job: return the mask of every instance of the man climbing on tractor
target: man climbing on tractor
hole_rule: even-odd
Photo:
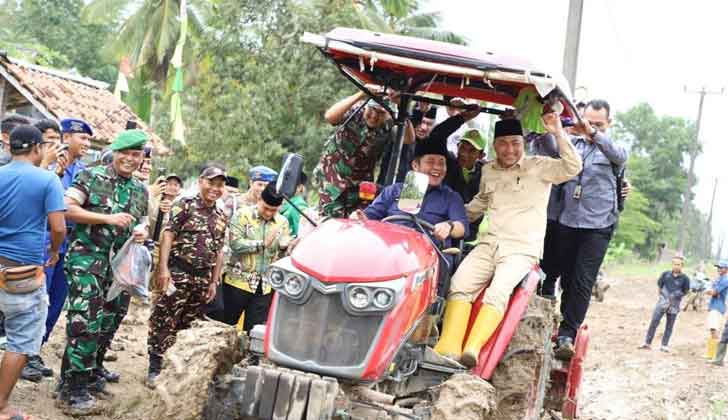
[[[484,165],[480,191],[466,207],[468,218],[474,221],[486,212],[491,223],[487,233],[460,266],[453,278],[446,307],[442,334],[435,350],[441,355],[455,359],[469,367],[475,367],[482,347],[488,340],[502,320],[509,298],[514,288],[538,261],[541,254],[546,225],[546,210],[551,185],[561,183],[578,174],[582,167],[581,160],[563,128],[558,114],[551,112],[542,116],[545,129],[556,137],[561,159],[539,156],[524,156],[524,138],[520,121],[513,119],[498,121],[495,126],[494,145],[496,160]],[[464,346],[463,341],[465,335],[473,301],[487,283],[491,283],[483,298],[484,302]]]
[[[325,112],[325,120],[338,128],[324,144],[324,152],[313,174],[315,182],[319,187],[319,208],[323,215],[335,217],[345,217],[361,206],[358,188],[361,182],[374,180],[374,169],[388,143],[392,138],[393,125],[386,109],[378,102],[371,100],[365,106],[361,106],[367,95],[362,91],[339,101]],[[407,119],[404,140],[405,145],[414,142],[414,131],[411,122]],[[396,93],[391,93],[389,99],[381,98],[380,102],[390,104],[390,99],[398,97]],[[368,91],[377,91],[380,87],[373,85],[367,85]]]

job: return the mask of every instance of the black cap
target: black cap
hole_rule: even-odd
[[[506,120],[497,121],[495,125],[494,134],[494,138],[499,138],[497,137],[516,135],[523,136],[523,132],[521,124],[519,120],[515,119],[504,119]]]
[[[425,155],[440,155],[446,157],[448,156],[446,147],[444,142],[431,137],[424,140],[416,141],[415,150],[415,159]]]
[[[271,206],[275,206],[276,207],[281,205],[283,201],[283,197],[279,194],[276,191],[274,183],[269,183],[266,187],[261,194],[261,199],[267,204]]]
[[[436,119],[437,113],[437,107],[435,106],[431,106],[427,112],[425,113],[424,117],[430,119]]]
[[[240,181],[239,180],[237,177],[229,176],[228,176],[226,180],[226,186],[228,186],[234,188],[239,188]]]
[[[10,148],[16,150],[20,150],[28,148],[34,145],[43,143],[42,133],[36,127],[29,125],[20,125],[12,130],[10,134]]]

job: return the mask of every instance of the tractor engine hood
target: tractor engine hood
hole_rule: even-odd
[[[422,270],[436,263],[437,255],[429,241],[423,234],[409,228],[379,221],[356,221],[345,219],[330,219],[317,227],[314,231],[304,237],[294,250],[291,257],[294,266],[321,281],[329,283],[356,282],[377,282],[399,278]]]

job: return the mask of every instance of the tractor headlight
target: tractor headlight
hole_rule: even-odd
[[[386,309],[390,307],[394,299],[394,295],[392,291],[388,289],[377,289],[374,294],[373,299],[373,305],[379,309]]]
[[[285,276],[284,272],[280,269],[274,267],[269,270],[269,280],[273,288],[278,288],[283,286],[285,280]]]
[[[371,291],[367,288],[361,286],[357,286],[349,289],[347,293],[348,300],[352,307],[358,310],[363,310],[367,308],[372,302],[372,298]]]
[[[312,279],[305,273],[299,270],[292,265],[290,261],[290,257],[286,257],[276,262],[269,267],[266,273],[266,280],[270,283],[271,287],[281,294],[299,303],[306,299],[309,293],[309,287]]]
[[[289,295],[294,298],[299,297],[304,293],[306,280],[301,276],[297,274],[289,274],[285,279],[284,288],[285,292]]]

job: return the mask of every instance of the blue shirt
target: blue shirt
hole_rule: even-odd
[[[67,190],[71,185],[76,175],[83,170],[86,169],[86,165],[80,161],[82,159],[76,159],[67,167],[65,169],[61,182],[64,190]],[[67,249],[68,241],[68,234],[60,249],[60,254],[65,254]],[[68,228],[71,228],[76,224],[66,219],[66,224]],[[48,169],[55,174],[55,164]]]
[[[463,201],[459,194],[446,185],[441,185],[436,187],[429,187],[417,217],[434,225],[448,220],[461,222],[465,229],[465,238],[468,234],[469,225]],[[409,215],[398,208],[399,197],[403,187],[403,183],[397,183],[383,189],[373,202],[364,211],[369,219],[380,220],[386,217],[396,215]],[[396,222],[403,225],[415,228],[414,224],[406,222]]]
[[[65,207],[63,195],[64,191],[58,176],[51,172],[37,167],[27,162],[14,161],[0,168],[0,256],[24,264],[43,264],[47,233],[47,215],[52,212],[65,211]]]
[[[726,312],[726,297],[728,294],[728,275],[726,275],[718,278],[711,288],[719,295],[712,297],[709,303],[709,310],[715,310],[723,314]]]

